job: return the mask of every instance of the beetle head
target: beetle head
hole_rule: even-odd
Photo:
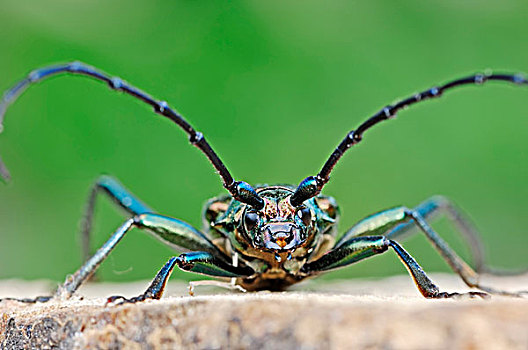
[[[260,211],[248,205],[238,212],[236,235],[240,243],[249,243],[253,249],[275,253],[291,253],[301,247],[306,251],[310,251],[319,244],[324,235],[336,235],[336,224],[339,214],[339,209],[333,198],[324,196],[318,196],[307,200],[296,206],[291,203],[291,198],[294,193],[294,189],[288,186],[257,187],[257,193],[264,201],[264,206]]]
[[[213,230],[212,237],[227,237],[235,249],[246,254],[252,254],[250,250],[273,253],[281,253],[292,252],[301,247],[307,250],[316,245],[319,238],[326,234],[335,235],[335,224],[339,214],[337,205],[332,197],[319,196],[309,199],[297,206],[291,204],[291,197],[295,189],[287,186],[267,186],[265,187],[257,187],[256,191],[265,204],[261,209],[237,201],[228,196],[224,196],[213,199],[207,203],[204,214],[205,224]],[[256,252],[256,256],[263,257]]]
[[[314,211],[308,203],[297,207],[292,206],[289,199],[292,193],[290,190],[279,190],[279,188],[268,188],[259,193],[265,202],[264,206],[261,210],[257,210],[249,206],[246,207],[241,220],[241,230],[246,237],[256,249],[275,251],[290,251],[304,244],[315,228],[315,224],[316,216]]]

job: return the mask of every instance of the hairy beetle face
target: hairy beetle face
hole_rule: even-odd
[[[309,236],[314,231],[315,219],[315,215],[314,211],[309,204],[296,207],[291,205],[289,199],[291,195],[291,191],[279,191],[275,188],[267,191],[262,191],[258,194],[265,200],[265,205],[263,209],[258,211],[248,206],[243,214],[242,223],[242,228],[247,238],[252,244],[254,248],[265,250],[282,251],[290,251],[304,244]]]

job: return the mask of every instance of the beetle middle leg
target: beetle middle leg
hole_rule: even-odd
[[[484,259],[484,249],[479,235],[473,224],[446,198],[442,196],[433,196],[415,207],[414,211],[421,215],[424,219],[429,221],[434,219],[441,214],[446,215],[449,220],[459,229],[455,232],[461,233],[471,251],[476,271],[480,272],[486,269]],[[336,245],[352,237],[365,235],[382,234],[388,238],[399,240],[405,239],[420,231],[414,220],[408,216],[402,217],[401,209],[404,207],[397,207],[397,208],[385,210],[367,217],[359,222],[344,233]]]
[[[364,219],[347,231],[341,239],[336,244],[334,250],[338,249],[346,245],[349,240],[356,237],[376,235],[382,235],[389,239],[403,237],[407,230],[411,228],[410,224],[416,225],[426,236],[433,246],[450,266],[462,279],[469,287],[477,288],[490,293],[517,296],[524,292],[515,293],[494,289],[480,284],[478,273],[474,270],[457,255],[449,246],[431,227],[424,218],[433,214],[441,204],[438,199],[434,198],[423,203],[415,209],[409,209],[405,207],[399,207],[383,211],[368,217]],[[475,240],[477,236],[474,231],[466,231],[465,234],[470,241]],[[482,261],[482,254],[476,256]],[[482,250],[476,250],[478,253]]]
[[[80,233],[81,237],[81,245],[83,258],[83,262],[88,260],[92,254],[90,250],[91,244],[91,233],[95,206],[97,195],[101,192],[109,197],[130,216],[143,214],[144,213],[153,213],[153,210],[151,209],[141,201],[122,185],[119,181],[112,177],[105,175],[101,175],[96,181],[92,187],[87,203],[84,215],[82,220]]]

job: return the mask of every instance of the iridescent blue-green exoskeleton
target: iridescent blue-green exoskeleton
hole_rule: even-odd
[[[7,108],[28,86],[45,78],[63,73],[88,76],[108,84],[110,88],[126,93],[150,105],[155,112],[170,119],[188,134],[190,143],[200,149],[211,162],[220,176],[229,195],[210,200],[204,209],[205,233],[182,221],[156,213],[138,199],[114,178],[106,176],[100,177],[92,188],[82,226],[83,250],[86,262],[73,275],[69,276],[55,295],[69,297],[87,280],[132,227],[146,230],[167,244],[185,253],[169,259],[144,293],[134,298],[110,297],[109,301],[132,302],[161,298],[166,283],[176,264],[181,269],[229,280],[225,285],[242,290],[281,290],[304,279],[330,270],[337,269],[392,249],[408,270],[420,292],[425,298],[446,298],[461,295],[484,297],[491,293],[517,296],[525,292],[512,293],[480,285],[478,272],[490,272],[484,265],[481,243],[474,228],[448,200],[442,197],[433,197],[413,208],[398,207],[379,212],[362,220],[340,235],[336,234],[340,211],[334,199],[320,194],[335,165],[347,150],[361,141],[366,130],[379,123],[394,117],[399,110],[422,101],[438,97],[451,88],[490,81],[501,81],[528,86],[528,81],[520,75],[500,74],[477,74],[426,90],[384,108],[346,135],[316,176],[307,177],[296,187],[282,185],[253,187],[247,183],[235,180],[201,133],[197,131],[174,109],[118,78],[109,76],[89,66],[76,62],[36,69],[6,93],[0,103],[0,129]],[[482,290],[468,293],[444,293],[433,283],[414,259],[398,242],[414,232],[422,232],[440,254],[468,286]],[[119,205],[129,217],[97,252],[90,256],[90,233],[95,201],[98,193],[103,193]],[[446,214],[458,227],[460,232],[468,242],[473,252],[475,267],[467,265],[430,226],[427,222],[438,214]],[[0,160],[0,175],[5,181],[10,177],[7,169]],[[54,296],[19,300],[26,302],[44,302]]]

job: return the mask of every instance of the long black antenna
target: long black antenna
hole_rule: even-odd
[[[177,112],[169,107],[167,103],[163,101],[158,101],[139,89],[129,84],[117,77],[112,77],[92,67],[79,62],[69,63],[45,67],[32,72],[25,78],[5,93],[0,104],[0,133],[3,128],[3,120],[7,107],[23,92],[32,84],[49,77],[63,73],[67,73],[78,75],[88,76],[107,83],[111,89],[121,91],[138,99],[152,106],[155,112],[170,119],[184,130],[189,136],[190,143],[202,151],[210,161],[222,179],[223,185],[235,199],[259,209],[264,206],[264,202],[250,185],[244,182],[234,180],[224,164],[205,139],[202,133],[197,131]],[[6,181],[10,178],[6,167],[0,159],[0,178]]]
[[[355,130],[350,131],[333,152],[323,166],[318,175],[305,178],[299,185],[295,192],[290,199],[291,205],[298,206],[306,200],[315,196],[319,193],[330,178],[330,174],[334,167],[343,155],[348,149],[362,140],[364,132],[382,121],[394,118],[398,111],[416,103],[430,99],[440,97],[446,91],[457,86],[468,85],[479,85],[491,80],[511,82],[520,85],[528,85],[528,80],[519,74],[512,75],[508,74],[478,74],[455,80],[438,87],[434,87],[402,100],[393,105],[389,105],[382,109],[363,123]]]

